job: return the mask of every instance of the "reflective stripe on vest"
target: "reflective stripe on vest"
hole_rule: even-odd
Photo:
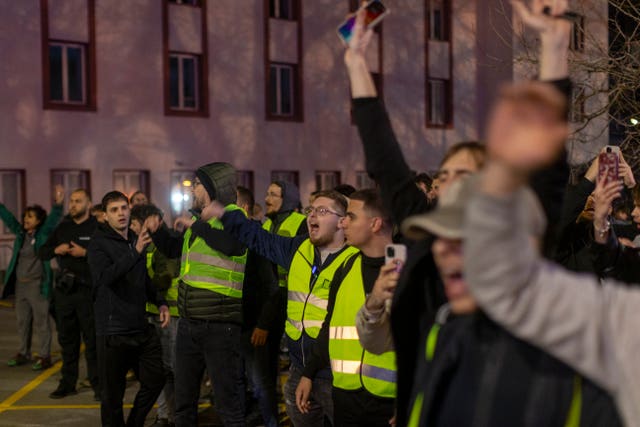
[[[395,353],[391,351],[378,355],[367,352],[360,344],[359,338],[355,324],[357,313],[364,303],[365,299],[362,271],[362,256],[357,254],[357,258],[339,286],[330,322],[329,337],[329,349],[333,378],[333,386],[345,390],[357,390],[363,388],[374,395],[386,398],[394,398],[396,394],[396,366]]]
[[[306,220],[307,217],[297,212],[291,212],[280,225],[275,234],[286,237],[292,237],[296,236],[302,222]],[[279,287],[286,287],[287,285],[288,271],[279,265],[277,266],[278,278]],[[272,227],[274,223],[268,218],[263,225],[263,229],[269,232],[273,233]]]
[[[180,278],[186,285],[197,288],[205,289],[231,297],[242,298],[242,290],[247,251],[241,256],[228,256],[208,246],[204,240],[197,235],[190,245],[192,233],[190,227],[184,236],[180,274]],[[207,222],[214,229],[223,230],[223,225],[218,219],[213,218]],[[227,211],[242,210],[235,205],[231,204],[226,206]]]
[[[330,285],[336,270],[352,255],[359,251],[352,247],[346,247],[323,269],[312,274],[312,269],[317,269],[313,264],[315,256],[315,249],[308,238],[298,247],[292,259],[288,279],[288,293],[287,314],[288,318],[285,324],[285,332],[292,340],[297,340],[301,337],[303,329],[312,339],[317,337],[327,313],[326,309]]]

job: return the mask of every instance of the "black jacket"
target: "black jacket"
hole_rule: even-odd
[[[96,335],[125,335],[144,332],[148,324],[145,313],[146,301],[159,306],[168,304],[163,298],[158,296],[155,288],[152,284],[147,272],[146,263],[146,252],[139,254],[135,248],[137,237],[134,232],[128,230],[128,240],[125,239],[107,224],[100,224],[93,237],[88,249],[88,260],[93,280]]]
[[[524,341],[519,340],[479,312],[474,314],[452,318],[440,327],[432,360],[420,365],[411,400],[419,394],[423,396],[419,425],[440,426],[452,426],[456,425],[475,427],[485,426],[562,427],[566,424],[574,392],[574,381],[580,381],[581,405],[580,426],[622,426],[621,422],[612,400],[607,394],[586,379],[580,379],[571,368]],[[421,348],[425,349],[426,336],[422,336]]]

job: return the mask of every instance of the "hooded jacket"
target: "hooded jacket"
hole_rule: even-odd
[[[133,231],[128,230],[128,239],[125,239],[108,224],[99,224],[88,248],[88,261],[93,281],[95,322],[96,322],[96,335],[126,335],[144,332],[148,324],[145,312],[146,303],[150,302],[159,307],[167,304],[166,300],[158,294],[148,275],[146,265],[146,252],[139,254],[135,248],[137,236]]]

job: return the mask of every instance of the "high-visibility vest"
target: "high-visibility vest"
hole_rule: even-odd
[[[375,396],[386,398],[396,398],[396,360],[394,351],[386,352],[378,356],[367,351],[361,346],[356,326],[356,317],[366,298],[364,289],[362,271],[362,257],[359,253],[352,267],[343,280],[337,293],[335,303],[330,321],[329,340],[329,353],[333,377],[333,386],[345,390],[357,390],[363,388]]]
[[[165,294],[165,298],[168,304],[170,315],[174,317],[179,317],[178,306],[177,308],[178,286],[179,281],[178,278],[173,278],[170,287]],[[155,276],[155,272],[153,269],[153,257],[158,248],[151,244],[146,253],[146,266],[148,274],[151,279]],[[155,304],[148,302],[146,304],[146,312],[155,314],[159,314],[159,310]]]
[[[332,262],[321,270],[314,263],[315,249],[308,237],[297,249],[290,266],[287,284],[288,288],[287,317],[285,324],[285,332],[292,340],[297,340],[301,337],[303,330],[313,338],[317,338],[323,322],[326,317],[330,285],[335,272],[346,259],[358,252],[356,248],[350,246],[343,249],[341,253],[334,258]]]
[[[288,237],[294,237],[303,221],[306,221],[306,216],[294,211],[280,224],[280,226],[276,232],[277,235]],[[288,271],[279,265],[277,266],[279,287],[287,287],[287,281]],[[264,222],[263,227],[266,231],[273,232],[272,229],[273,224],[270,218]]]
[[[205,289],[231,297],[242,298],[242,292],[247,254],[246,250],[242,256],[228,256],[208,246],[204,240],[198,236],[190,243],[192,232],[190,228],[185,232],[183,245],[179,279],[189,286],[197,288]],[[212,218],[207,223],[214,229],[223,230],[223,225],[218,219]],[[234,204],[226,205],[226,211],[243,210]]]

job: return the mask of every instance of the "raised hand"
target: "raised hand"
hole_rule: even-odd
[[[365,307],[369,310],[381,310],[385,305],[385,301],[392,299],[399,278],[398,263],[392,262],[381,267],[378,278],[377,278],[371,293],[365,303]]]
[[[155,233],[162,223],[162,219],[157,215],[148,216],[143,225],[143,228],[145,228],[151,233]]]
[[[225,213],[225,209],[223,205],[214,199],[212,202],[205,206],[201,213],[201,219],[208,222],[212,218],[216,218],[220,219]]]
[[[55,185],[54,188],[54,203],[58,205],[62,204],[64,200],[64,188],[60,185]]]
[[[138,253],[141,254],[144,252],[148,244],[152,242],[148,229],[144,226],[143,227],[140,233],[136,242],[135,248]]]
[[[607,217],[611,214],[613,200],[621,196],[621,191],[623,187],[623,183],[620,181],[610,181],[605,184],[605,180],[599,180],[593,193],[594,207],[594,213],[593,224],[595,232],[595,240],[600,243],[605,243],[607,239],[608,235],[607,233],[610,226],[607,222]]]
[[[633,171],[624,158],[621,152],[619,155],[619,177],[624,183],[627,188],[632,188],[636,186],[636,182],[634,176]]]

